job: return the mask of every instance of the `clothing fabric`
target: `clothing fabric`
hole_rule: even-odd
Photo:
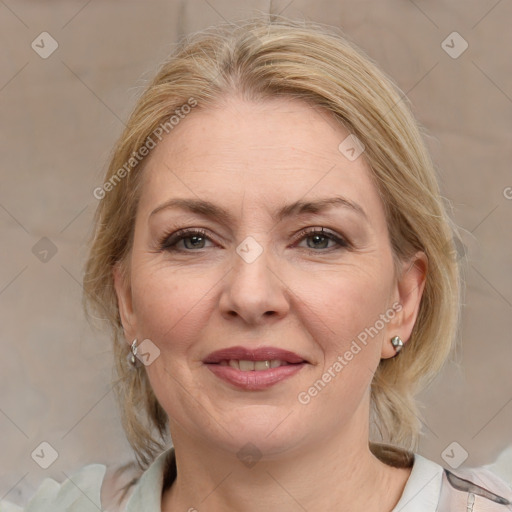
[[[449,470],[418,454],[414,454],[414,461],[411,473],[399,501],[391,512],[512,512],[512,486],[484,467]],[[97,512],[101,510],[108,512],[161,512],[161,503],[162,489],[176,479],[176,467],[173,447],[159,455],[131,489],[128,499],[122,509],[105,508],[101,502],[101,488],[107,469],[104,464],[90,464],[73,473],[70,478],[61,484],[50,478],[44,480],[24,509],[6,501],[0,501],[0,512]]]

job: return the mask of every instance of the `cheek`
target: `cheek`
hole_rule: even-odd
[[[387,324],[381,315],[386,315],[391,284],[382,279],[382,275],[359,272],[352,268],[336,278],[324,279],[311,279],[310,285],[314,282],[330,292],[321,292],[318,287],[316,295],[308,292],[311,288],[305,283],[300,292],[302,297],[309,297],[302,307],[301,317],[318,348],[318,366],[310,382],[301,391],[303,396],[310,397],[313,408],[317,413],[325,414],[325,410],[331,410],[333,417],[343,416],[348,419],[363,400],[363,396],[368,390],[375,371],[380,361],[382,340],[386,336]],[[387,317],[388,321],[395,315]]]
[[[214,283],[210,284],[205,275],[194,276],[178,271],[163,271],[149,267],[145,270],[139,268],[139,272],[132,281],[133,307],[137,322],[138,335],[152,340],[163,351],[179,351],[186,348],[189,343],[202,328],[200,320],[205,320],[207,316],[204,310],[208,302],[208,290],[212,290]]]
[[[301,283],[297,285],[296,293],[299,298],[298,304],[303,303],[304,318],[309,318],[312,332],[319,332],[319,340],[325,340],[322,344],[326,353],[339,352],[344,352],[353,340],[361,333],[373,326],[386,311],[389,306],[389,300],[392,287],[392,281],[386,277],[390,274],[377,264],[370,270],[370,265],[366,266],[347,265],[333,272],[318,272],[313,275],[304,276]],[[384,330],[379,322],[380,331]]]

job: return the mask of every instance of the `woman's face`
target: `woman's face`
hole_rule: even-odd
[[[237,453],[250,442],[264,455],[274,455],[351,433],[363,439],[368,424],[369,386],[381,358],[395,355],[389,339],[397,334],[407,341],[414,323],[423,286],[421,266],[407,267],[403,278],[396,280],[383,206],[362,155],[350,150],[347,133],[326,114],[296,99],[275,99],[257,103],[232,97],[219,107],[200,111],[200,105],[152,150],[147,163],[137,216],[129,273],[131,287],[125,288],[116,272],[116,286],[127,344],[137,337],[147,355],[145,369],[157,398],[168,414],[174,443],[186,438]],[[221,354],[213,364],[212,352],[242,346],[247,353]],[[278,349],[294,353],[302,363],[277,366],[287,359]],[[256,370],[250,370],[251,364],[238,359],[273,360],[256,364]],[[190,230],[182,240],[171,235],[182,229]],[[270,346],[278,352],[253,352]],[[180,199],[183,203],[165,207],[166,203]]]

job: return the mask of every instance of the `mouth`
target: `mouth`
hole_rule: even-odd
[[[296,353],[273,347],[261,347],[257,349],[250,349],[238,346],[220,350],[212,353],[202,361],[214,375],[236,387],[248,390],[263,390],[296,374],[309,362]]]
[[[238,368],[244,370],[254,370],[255,368],[251,367],[252,363],[258,363],[260,367],[256,369],[266,369],[274,367],[278,367],[286,364],[307,363],[308,361],[303,357],[293,352],[275,347],[268,346],[253,349],[241,346],[235,346],[211,352],[203,361],[206,364],[218,364],[231,365],[238,364]]]
[[[221,366],[228,366],[245,372],[250,371],[263,371],[268,370],[272,368],[277,368],[282,366],[291,365],[302,364],[300,363],[292,363],[276,359],[268,360],[255,361],[247,360],[241,360],[232,359],[228,360],[223,360],[218,363],[208,363],[211,364],[218,364]]]

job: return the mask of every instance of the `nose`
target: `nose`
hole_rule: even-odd
[[[288,287],[279,273],[275,259],[270,257],[270,251],[254,241],[248,245],[240,244],[237,251],[233,253],[233,265],[223,281],[224,285],[219,305],[222,315],[230,318],[237,317],[252,325],[262,324],[269,321],[269,318],[281,319],[289,312]],[[250,250],[244,252],[244,248]]]

